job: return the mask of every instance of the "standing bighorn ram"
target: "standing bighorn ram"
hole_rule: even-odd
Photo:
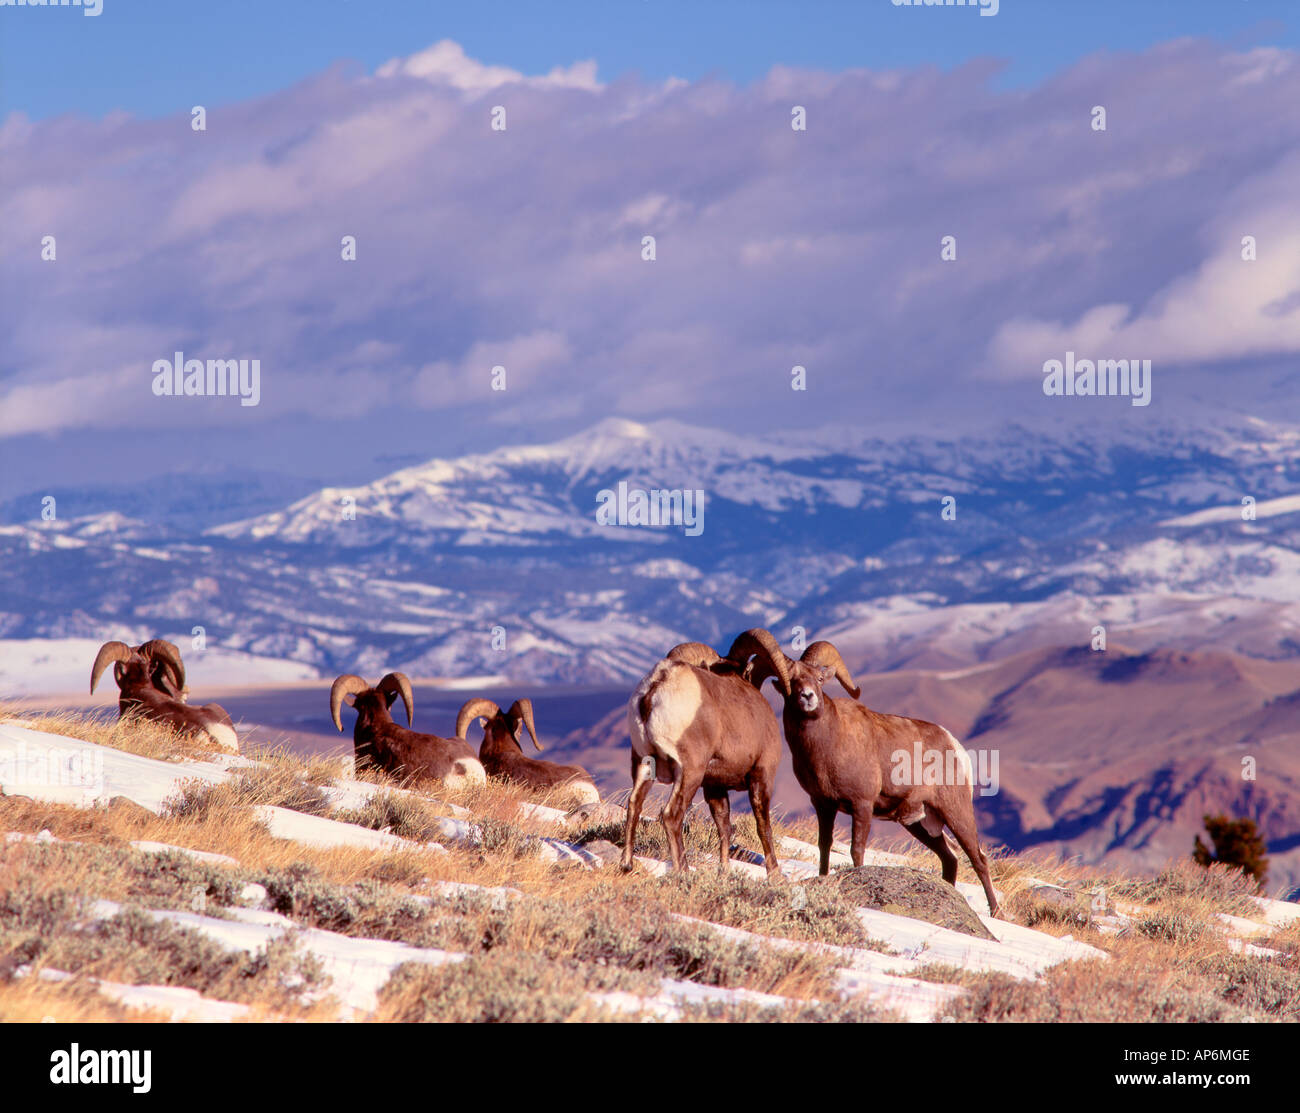
[[[386,674],[372,689],[362,678],[352,674],[341,675],[333,683],[330,693],[330,713],[336,728],[342,732],[341,706],[345,699],[357,712],[354,734],[354,754],[357,767],[369,764],[397,776],[411,775],[435,778],[451,789],[486,784],[485,771],[469,745],[461,739],[448,739],[403,728],[392,719],[389,708],[401,696],[409,723],[413,723],[413,695],[409,680],[402,672]]]
[[[100,647],[93,665],[90,688],[93,693],[101,676],[110,662],[114,667],[114,678],[120,690],[119,711],[121,715],[135,714],[143,718],[170,726],[183,733],[207,738],[223,749],[238,752],[238,738],[229,714],[216,703],[194,708],[185,702],[185,674],[178,650],[171,642],[155,639],[133,648],[120,641],[110,641]]]
[[[992,916],[1000,915],[985,855],[979,843],[973,804],[974,778],[969,754],[949,731],[930,722],[875,712],[856,702],[860,692],[836,647],[823,640],[809,645],[797,662],[785,656],[768,630],[750,630],[731,649],[729,658],[747,662],[754,644],[764,648],[747,672],[756,686],[772,674],[784,697],[783,723],[796,777],[811,799],[818,818],[820,873],[827,875],[835,818],[842,811],[852,818],[851,856],[854,867],[861,866],[873,816],[896,821],[940,858],[943,880],[955,885],[958,861],[943,833],[945,825],[966,853],[984,889]],[[823,686],[832,676],[853,699],[827,698]]]
[[[644,798],[654,780],[674,786],[661,815],[674,870],[685,870],[682,825],[685,813],[698,790],[702,788],[719,834],[719,869],[726,870],[731,847],[730,791],[747,789],[770,878],[780,870],[771,839],[769,807],[774,778],[780,757],[780,737],[772,711],[756,686],[747,682],[740,666],[701,643],[684,643],[674,648],[639,684],[628,705],[628,727],[632,748],[631,762],[633,785],[629,800],[622,868],[632,868],[635,835]],[[763,646],[747,642],[743,634],[733,647],[763,654]]]
[[[497,777],[516,784],[536,789],[560,788],[577,805],[600,802],[599,793],[590,775],[579,766],[557,764],[525,756],[520,743],[520,731],[525,728],[539,752],[543,748],[537,739],[531,701],[526,698],[514,701],[508,712],[502,712],[497,704],[485,698],[474,698],[466,702],[458,713],[455,732],[458,739],[466,739],[469,728],[476,719],[484,720],[484,735],[478,756],[488,776]]]

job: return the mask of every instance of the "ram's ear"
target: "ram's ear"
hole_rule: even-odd
[[[356,695],[352,693],[347,693],[343,698],[349,707],[355,707],[356,701]],[[391,706],[391,698],[389,701]]]
[[[835,674],[835,667],[828,665],[823,665],[818,667],[818,679],[820,684],[824,686],[827,682],[833,678]]]

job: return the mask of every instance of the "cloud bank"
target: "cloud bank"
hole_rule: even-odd
[[[987,382],[1040,395],[1041,363],[1069,349],[1152,359],[1159,370],[1293,356],[1300,350],[1300,68],[1291,52],[1236,51],[1188,39],[1135,55],[1094,55],[1033,90],[995,91],[993,62],[953,70],[813,72],[780,67],[749,87],[712,80],[601,83],[587,60],[532,77],[470,58],[446,41],[367,74],[342,65],[265,98],[209,112],[206,131],[192,131],[188,104],[166,119],[64,117],[34,124],[15,112],[0,125],[0,160],[13,169],[0,208],[0,250],[9,268],[7,342],[0,354],[0,437],[91,428],[122,431],[365,414],[396,405],[430,412],[490,405],[497,420],[683,417],[703,425],[877,419],[899,397],[940,399],[954,384]],[[263,399],[254,410],[227,398],[154,398],[150,366],[180,350],[188,357],[260,359]],[[809,391],[789,391],[792,366],[807,367]],[[492,394],[492,367],[507,367],[508,391]],[[1108,130],[1092,131],[1090,110],[1107,106]],[[1244,235],[1258,238],[1257,261],[1240,259]],[[957,260],[941,261],[940,240],[956,236]],[[344,236],[356,237],[356,262],[340,258]],[[807,130],[791,130],[793,107],[806,109]],[[40,258],[45,236],[55,236],[56,262]],[[643,236],[655,236],[655,261],[643,259]],[[494,107],[506,109],[506,130],[492,130]]]

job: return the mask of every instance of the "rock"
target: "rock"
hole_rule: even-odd
[[[617,864],[621,859],[622,849],[607,840],[595,840],[584,845],[584,849],[595,855],[608,864]]]
[[[937,876],[908,867],[865,866],[859,868],[841,869],[824,878],[809,879],[805,884],[831,884],[837,886],[845,897],[858,906],[918,919],[984,939],[994,940],[995,936],[989,931],[957,890]]]
[[[267,906],[268,900],[268,890],[259,883],[249,883],[244,885],[237,897],[237,902],[241,905],[246,907],[263,908]]]
[[[1026,892],[1027,896],[1034,901],[1059,909],[1081,924],[1091,923],[1094,911],[1094,898],[1092,894],[1079,892],[1047,883],[1032,885]],[[1105,912],[1105,895],[1102,891],[1099,898],[1100,904],[1098,911]]]
[[[581,826],[585,827],[608,824],[621,826],[625,824],[627,816],[626,809],[618,805],[601,802],[581,804],[566,814],[565,824],[572,827]]]
[[[107,806],[109,814],[120,817],[132,826],[141,826],[155,818],[154,814],[136,802],[123,795],[117,795],[110,798]]]

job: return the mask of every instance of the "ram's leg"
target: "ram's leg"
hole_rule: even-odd
[[[1002,918],[992,884],[986,857],[979,843],[972,804],[950,809],[940,813],[944,821],[969,859],[982,884],[992,917]]]
[[[838,812],[836,804],[832,801],[819,800],[814,802],[818,823],[819,874],[823,876],[829,874],[829,865],[830,853],[833,840],[835,822]]]
[[[719,844],[719,872],[726,872],[728,868],[732,833],[730,812],[729,795],[725,788],[705,785],[704,790],[705,798],[710,808],[718,832]]]
[[[779,862],[776,855],[772,838],[770,818],[770,794],[767,782],[760,778],[750,778],[748,785],[748,795],[765,858],[765,865],[769,879],[779,874]]]
[[[672,862],[672,868],[676,871],[686,870],[682,830],[682,825],[686,811],[699,788],[703,778],[701,773],[688,773],[680,763],[672,761],[673,789],[661,815]]]
[[[906,825],[905,829],[924,845],[930,849],[939,857],[944,881],[955,885],[958,867],[958,861],[941,830],[937,836],[932,834],[924,827],[922,820]]]
[[[858,868],[862,866],[869,837],[872,815],[871,804],[854,809],[852,813],[851,855],[853,867]]]
[[[655,779],[655,762],[653,757],[647,756],[638,760],[633,753],[632,763],[633,785],[628,801],[626,821],[625,838],[621,866],[624,871],[632,870],[633,864],[635,837],[645,796]]]

